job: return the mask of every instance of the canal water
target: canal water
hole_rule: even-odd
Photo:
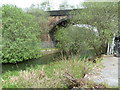
[[[53,53],[51,54],[43,55],[41,58],[37,59],[33,59],[24,61],[14,64],[6,63],[8,64],[2,64],[2,73],[4,73],[10,71],[15,71],[26,70],[27,68],[34,67],[37,65],[50,64],[48,63],[56,61],[61,60],[60,58],[60,54],[58,53]],[[81,59],[84,58],[91,57],[92,56],[92,52],[88,52],[87,50],[87,54],[85,51],[85,53],[81,53],[80,59],[81,57]]]
[[[8,72],[9,71],[13,71],[26,70],[27,68],[34,67],[37,65],[50,64],[48,63],[53,62],[59,59],[54,59],[56,58],[60,55],[58,53],[54,53],[54,54],[45,55],[38,59],[33,59],[24,61],[14,64],[6,63],[8,64],[2,64],[2,73]]]

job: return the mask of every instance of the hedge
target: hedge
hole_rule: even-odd
[[[40,51],[40,38],[39,40],[40,34],[40,28],[38,24],[36,23],[35,18],[35,17],[22,11],[22,9],[15,7],[17,6],[9,5],[3,5],[2,8],[2,23],[3,27],[2,32],[2,63],[15,63],[21,61],[30,59],[35,58],[37,58],[41,56]]]

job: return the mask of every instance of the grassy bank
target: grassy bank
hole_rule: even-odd
[[[94,63],[91,61],[87,61],[83,59],[81,61],[81,59],[77,57],[72,57],[74,58],[66,59],[59,59],[54,61],[56,62],[51,62],[47,64],[37,65],[33,67],[27,68],[26,70],[16,71],[11,71],[7,72],[2,75],[2,82],[3,88],[61,88],[74,87],[78,83],[80,84],[79,86],[83,87],[87,87],[92,88],[94,85],[94,83],[90,82],[85,79],[84,78],[85,75],[90,72],[96,63]],[[76,84],[72,81],[73,80],[75,80]],[[80,81],[82,82],[78,82],[77,82],[78,81]],[[43,61],[46,62],[46,60]],[[80,83],[84,83],[82,84]]]

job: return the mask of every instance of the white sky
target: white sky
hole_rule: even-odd
[[[26,8],[31,6],[31,4],[39,4],[44,1],[48,1],[46,0],[0,0],[0,5],[5,4],[11,4],[15,5],[20,8]],[[65,1],[63,0],[49,0],[50,3],[53,9],[56,10],[58,9],[59,5],[60,4]],[[86,0],[67,0],[68,4],[76,6],[77,5],[82,3],[80,2],[84,2]]]

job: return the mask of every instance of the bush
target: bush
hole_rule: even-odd
[[[24,12],[20,9],[15,6],[9,5],[3,5],[2,8],[3,8],[2,15],[3,16],[2,19],[3,28],[2,33],[2,63],[13,63],[29,59],[34,58],[36,58],[40,56],[40,41],[39,39],[40,35],[39,35],[40,33],[38,24],[35,22],[35,18],[33,16],[28,14]]]
[[[56,40],[58,40],[57,47],[59,47],[61,51],[62,51],[66,54],[69,55],[73,54],[71,55],[76,54],[80,54],[80,52],[83,52],[91,49],[95,49],[100,47],[99,42],[100,41],[97,41],[98,38],[95,32],[91,30],[84,28],[83,28],[76,26],[70,26],[67,28],[63,28],[57,31],[55,35]]]

